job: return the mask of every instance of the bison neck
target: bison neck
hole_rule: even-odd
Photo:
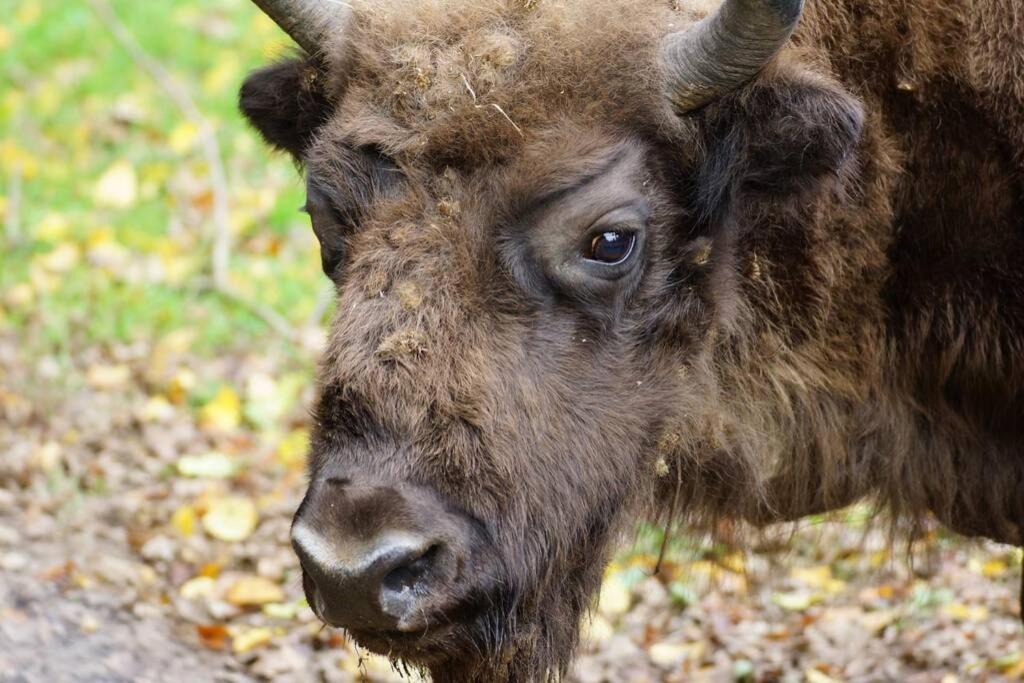
[[[670,438],[685,514],[698,523],[731,516],[762,525],[835,509],[863,500],[912,523],[930,513],[958,532],[1021,545],[1024,519],[1024,267],[1024,113],[1024,102],[1013,107],[993,94],[938,71],[904,83],[899,60],[867,77],[861,59],[833,60],[846,85],[868,105],[869,123],[859,154],[858,177],[841,192],[817,202],[818,212],[804,216],[799,230],[779,230],[783,219],[761,210],[761,224],[737,245],[739,263],[756,264],[736,286],[742,302],[730,329],[717,337],[704,360],[690,371],[717,399],[686,407],[669,432],[702,435],[697,445],[682,449]],[[672,500],[678,480],[664,477],[660,500]]]

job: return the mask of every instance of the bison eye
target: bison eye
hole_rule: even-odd
[[[613,265],[621,264],[632,254],[636,240],[635,233],[624,230],[608,230],[595,235],[592,239],[589,246],[584,255],[587,259],[604,264]]]

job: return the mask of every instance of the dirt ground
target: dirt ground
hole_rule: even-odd
[[[288,544],[289,519],[302,494],[307,387],[288,378],[293,359],[264,350],[208,361],[193,358],[173,344],[84,349],[73,358],[34,358],[12,334],[0,332],[0,681],[401,681],[385,660],[361,653],[340,633],[321,628],[303,602],[297,564]],[[568,679],[576,683],[672,681],[903,681],[914,683],[1024,679],[1024,646],[1018,600],[1020,551],[992,545],[969,545],[935,531],[915,543],[914,564],[853,512],[840,523],[811,523],[749,552],[703,546],[673,556],[661,578],[650,578],[651,551],[641,543],[610,567],[601,600],[586,628],[585,644]],[[203,392],[201,378],[218,377],[224,386]],[[292,392],[292,404],[277,405],[275,396]]]

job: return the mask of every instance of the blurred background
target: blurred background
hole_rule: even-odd
[[[321,628],[307,607],[288,540],[289,516],[302,497],[312,373],[333,303],[307,220],[298,210],[304,200],[299,174],[287,158],[269,153],[235,111],[236,90],[247,71],[288,52],[290,42],[246,0],[0,0],[0,598],[0,681],[402,680],[386,661],[361,652],[340,633]],[[969,545],[934,528],[899,548],[859,508],[767,535],[753,550],[676,534],[660,577],[651,578],[663,530],[644,526],[611,567],[570,679],[579,683],[669,681],[998,681],[1024,678],[1024,656],[1017,596],[1021,553],[994,545]]]

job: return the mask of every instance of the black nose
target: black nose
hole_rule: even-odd
[[[433,496],[400,487],[364,487],[327,483],[312,485],[292,525],[291,541],[304,571],[304,587],[312,607],[326,623],[358,631],[388,631],[415,632],[424,630],[455,582],[467,544],[467,526],[462,518],[445,510]]]
[[[425,597],[438,559],[442,552],[442,543],[433,539],[407,533],[388,533],[365,544],[329,542],[324,536],[301,521],[297,521],[292,530],[292,542],[308,578],[313,583],[315,609],[326,622],[355,629],[416,630],[418,625],[414,608],[416,603]]]

